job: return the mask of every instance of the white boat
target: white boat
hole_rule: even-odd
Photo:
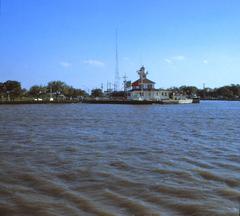
[[[179,102],[177,103],[182,104],[188,104],[193,103],[193,99],[181,99],[177,101]]]

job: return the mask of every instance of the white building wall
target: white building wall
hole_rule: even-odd
[[[128,93],[128,99],[131,100],[159,100],[157,101],[162,100],[170,99],[169,98],[169,91],[163,91],[159,90],[151,91],[143,91],[143,95],[141,95],[141,91],[137,90],[133,91]]]

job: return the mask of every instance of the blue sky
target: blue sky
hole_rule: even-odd
[[[27,88],[34,84],[44,84],[52,80],[61,80],[73,86],[88,89],[101,86],[101,83],[114,82],[115,60],[115,31],[118,27],[119,37],[119,67],[121,77],[126,73],[129,79],[133,81],[137,78],[136,70],[143,64],[149,72],[149,78],[157,82],[157,87],[167,88],[172,86],[191,85],[202,87],[203,83],[210,87],[216,87],[227,84],[240,83],[240,0],[234,0],[118,0],[10,0],[1,0],[0,29],[0,82],[10,79],[21,81],[23,86]]]

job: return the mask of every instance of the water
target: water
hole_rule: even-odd
[[[85,104],[61,105],[24,105],[0,106],[0,216],[26,216],[31,215],[40,216],[111,215],[151,215],[172,216],[191,215],[195,216],[204,215],[221,215],[238,216],[240,197],[240,102],[202,102],[201,104],[179,105],[149,105],[145,106],[123,105],[89,105]]]

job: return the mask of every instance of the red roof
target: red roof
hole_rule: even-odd
[[[154,84],[156,83],[148,79],[143,79],[142,83],[143,82],[145,84]],[[141,84],[141,80],[139,79],[137,80],[131,84],[133,85],[131,86],[139,86]]]

